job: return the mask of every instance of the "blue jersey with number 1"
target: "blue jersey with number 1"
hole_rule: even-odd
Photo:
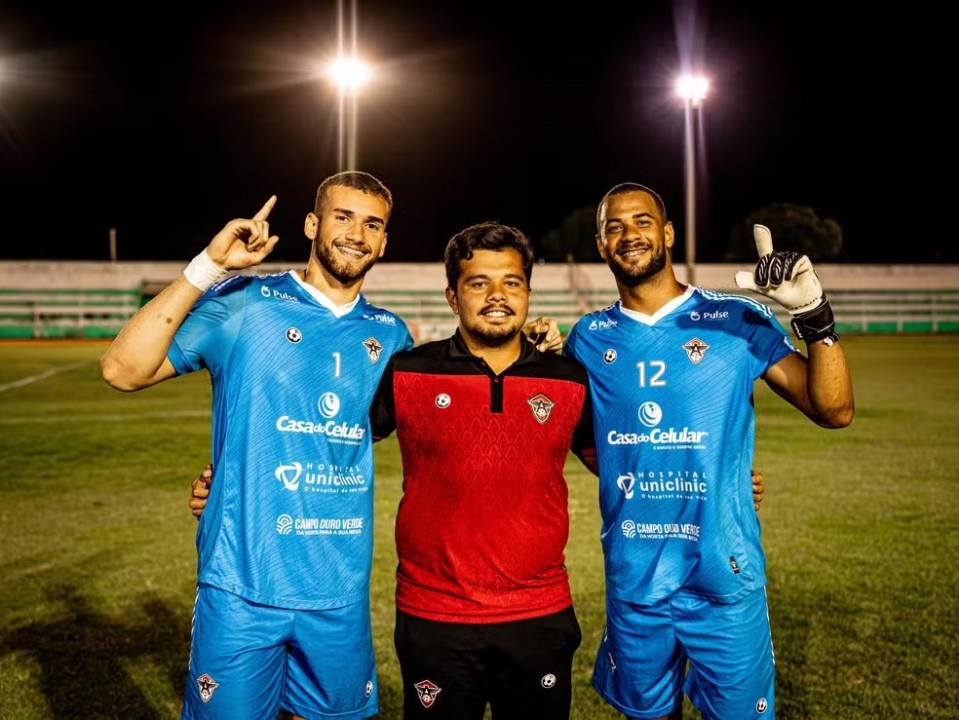
[[[568,336],[564,351],[587,367],[591,383],[603,524],[602,535],[608,593],[614,598],[640,604],[652,603],[679,593],[688,593],[720,602],[731,602],[765,585],[765,563],[758,520],[753,505],[750,474],[754,447],[753,383],[770,367],[796,350],[784,328],[765,305],[746,297],[690,288],[651,317],[623,309],[620,302],[579,319]]]
[[[344,606],[367,598],[373,535],[373,462],[369,418],[370,403],[388,361],[395,352],[413,346],[406,324],[392,313],[369,304],[362,295],[345,314],[293,272],[272,275],[236,276],[206,291],[177,332],[168,355],[178,374],[208,368],[212,382],[212,458],[214,473],[209,501],[200,521],[197,536],[198,580],[259,603],[291,609],[318,609]]]

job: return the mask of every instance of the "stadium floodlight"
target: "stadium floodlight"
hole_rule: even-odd
[[[684,100],[685,139],[684,146],[685,168],[685,203],[686,219],[685,250],[686,282],[694,285],[696,238],[696,213],[695,198],[696,170],[694,120],[694,110],[699,110],[701,123],[702,104],[709,90],[709,80],[703,76],[687,74],[679,77],[676,83],[677,94]]]
[[[372,69],[367,63],[356,57],[339,57],[329,64],[327,71],[329,77],[342,92],[356,95],[372,77]]]
[[[372,66],[355,55],[340,54],[337,58],[326,64],[324,73],[337,88],[339,109],[339,168],[351,170],[356,168],[359,96],[362,89],[373,77]]]

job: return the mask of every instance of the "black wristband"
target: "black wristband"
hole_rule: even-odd
[[[835,332],[835,324],[833,312],[830,303],[823,297],[824,302],[813,310],[795,316],[791,322],[792,327],[798,338],[809,344],[824,340],[830,346],[840,339]]]

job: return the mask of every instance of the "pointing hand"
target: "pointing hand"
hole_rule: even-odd
[[[825,302],[825,296],[817,275],[808,256],[792,251],[774,251],[770,229],[763,225],[756,224],[752,227],[759,260],[753,272],[738,272],[734,278],[738,286],[765,295],[779,303],[792,315],[798,315],[813,310]]]
[[[279,238],[269,233],[268,215],[278,199],[273,194],[251,219],[235,219],[227,223],[219,233],[212,240],[206,250],[211,260],[227,270],[238,270],[258,265],[271,252]]]

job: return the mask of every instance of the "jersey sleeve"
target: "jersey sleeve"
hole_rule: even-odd
[[[562,352],[564,356],[576,359],[576,351],[578,343],[578,330],[577,332],[578,323],[573,325],[564,342]]]
[[[245,298],[242,288],[228,285],[219,285],[209,290],[200,297],[176,333],[168,353],[168,358],[178,374],[193,372],[205,367],[213,374],[219,373],[232,348],[242,321]]]
[[[595,459],[596,455],[592,405],[590,386],[588,379],[584,383],[585,391],[581,417],[574,431],[571,449],[574,454],[585,462],[586,458]]]
[[[756,313],[754,318],[747,318],[746,323],[754,328],[751,340],[754,355],[759,361],[759,375],[763,374],[771,367],[790,354],[799,352],[787,331],[771,312],[767,314]]]
[[[370,419],[373,441],[376,442],[389,436],[396,429],[396,421],[393,388],[393,380],[395,364],[395,355],[390,360],[381,378],[370,409]]]

